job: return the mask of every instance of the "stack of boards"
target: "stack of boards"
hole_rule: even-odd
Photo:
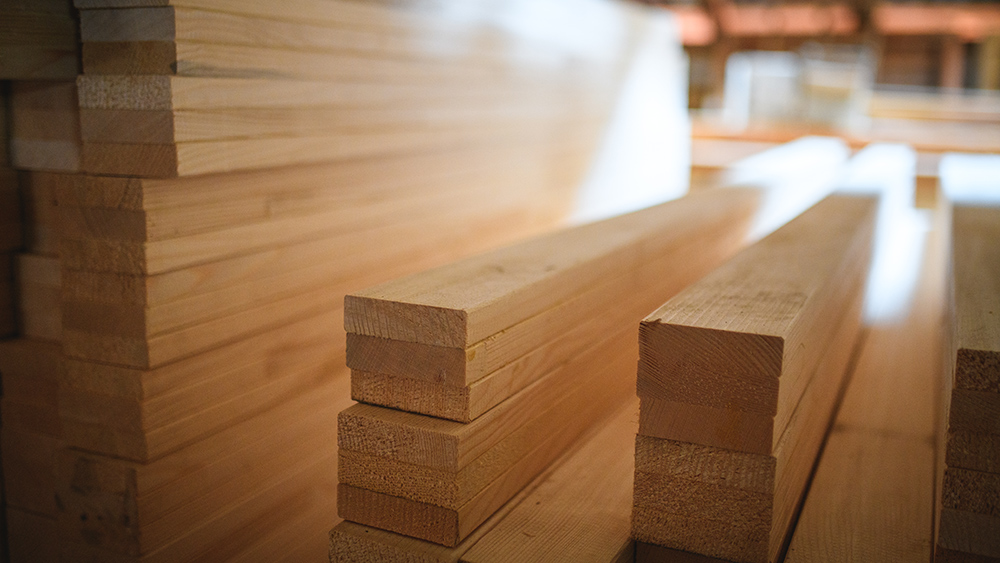
[[[57,386],[63,369],[61,338],[60,287],[61,271],[54,194],[51,190],[56,173],[79,170],[80,138],[75,83],[79,68],[79,42],[71,0],[11,0],[0,3],[0,114],[0,339],[15,337],[0,342],[0,374],[3,391],[0,431],[5,498],[6,549],[12,561],[52,561],[58,558],[54,469],[55,458],[62,445],[62,431],[58,408]]]
[[[36,222],[48,248],[19,261],[27,300],[20,301],[25,329],[46,342],[11,341],[3,368],[5,433],[28,432],[16,422],[37,421],[6,461],[8,486],[33,497],[10,505],[35,519],[11,520],[12,535],[50,550],[20,560],[199,561],[313,560],[327,553],[327,533],[337,521],[336,415],[350,404],[342,313],[345,294],[551,229],[561,221],[597,147],[637,51],[639,34],[651,17],[640,8],[604,2],[531,4],[566,33],[546,33],[488,5],[298,0],[290,4],[220,0],[78,0],[80,44],[72,42],[74,66],[82,49],[83,74],[76,79],[14,86],[10,146],[21,167],[67,172],[24,175],[30,201],[45,200]],[[20,246],[20,217],[2,217],[4,256]]]
[[[956,204],[952,217],[953,305],[953,327],[949,385],[945,397],[947,428],[945,454],[939,469],[940,505],[936,554],[939,561],[1000,561],[1000,318],[1000,210],[995,207],[969,207]]]
[[[452,547],[458,546],[589,429],[623,407],[633,392],[636,323],[652,308],[714,268],[737,250],[745,240],[760,196],[755,189],[719,189],[706,191],[637,212],[547,235],[348,295],[344,303],[352,397],[363,402],[341,412],[339,419],[339,513],[344,520]],[[349,558],[375,557],[380,551],[372,546],[348,549],[349,534],[334,532],[334,552],[348,552]]]
[[[760,563],[778,561],[788,539],[814,464],[832,418],[858,334],[873,233],[876,204],[874,199],[832,195],[688,288],[643,320],[639,329],[640,356],[637,379],[640,407],[639,430],[636,439],[632,532],[640,559],[661,557],[664,549],[687,551],[730,561]]]

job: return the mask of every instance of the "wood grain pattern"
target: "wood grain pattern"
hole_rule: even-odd
[[[550,292],[538,302],[537,309],[529,308],[524,312],[525,319],[465,349],[408,342],[348,333],[348,366],[354,368],[353,393],[358,400],[464,422],[471,421],[566,360],[580,354],[589,344],[634,321],[662,300],[702,276],[742,244],[756,195],[748,190],[720,191],[697,195],[641,212],[650,229],[638,230],[624,243],[632,247],[642,244],[642,253],[627,261],[621,257],[613,270],[620,272],[564,298]],[[500,283],[513,264],[527,264],[512,246],[493,262],[498,270],[488,276]],[[524,299],[516,293],[542,291],[529,285],[511,287],[509,293],[496,292],[495,301]],[[576,244],[591,244],[592,236],[559,236],[558,246],[566,253]],[[617,226],[636,222],[636,215],[626,215],[609,221]],[[451,275],[443,268],[420,275],[428,279]],[[612,248],[599,255],[592,267],[601,270],[600,262],[616,251]],[[717,214],[707,220],[696,211],[705,205]],[[592,275],[578,273],[587,263],[580,257],[575,276]],[[611,308],[612,314],[596,316],[591,311]],[[469,269],[469,264],[452,264],[450,270]],[[484,264],[490,261],[484,256],[471,260]],[[418,309],[438,314],[440,307]],[[546,310],[543,299],[551,299],[551,306]],[[686,220],[691,217],[701,218],[701,223]],[[454,290],[461,293],[460,283],[453,284]],[[423,283],[414,275],[410,283]],[[536,249],[528,247],[527,257]],[[545,280],[546,288],[555,283]],[[653,214],[662,216],[653,222]],[[393,304],[376,305],[385,308]]]
[[[639,541],[736,561],[774,561],[779,557],[829,423],[858,337],[874,212],[873,201],[831,196],[674,298],[642,322],[638,391],[643,406],[658,409],[641,420],[636,453],[636,473],[632,535]],[[693,406],[703,428],[694,428],[684,417],[661,410],[677,403]],[[678,425],[658,427],[647,435],[642,423]],[[818,252],[813,251],[835,238],[837,246]]]
[[[509,560],[513,558],[522,561],[630,561],[633,547],[629,532],[631,481],[634,465],[631,437],[636,433],[637,414],[636,403],[632,402],[615,414],[577,449],[571,453],[513,510],[495,527],[486,534],[461,559],[470,563]]]

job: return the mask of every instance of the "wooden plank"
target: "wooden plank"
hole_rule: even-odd
[[[342,372],[280,406],[222,431],[149,464],[135,464],[69,450],[63,455],[59,466],[62,525],[75,532],[66,537],[126,555],[154,554],[164,557],[174,549],[193,551],[211,545],[211,540],[199,545],[185,545],[187,534],[200,534],[217,542],[225,536],[221,528],[251,523],[256,516],[248,514],[223,518],[214,528],[209,524],[243,503],[268,502],[268,498],[284,499],[288,495],[272,489],[284,480],[315,466],[337,479],[332,457],[321,445],[333,440],[332,421],[346,401],[347,374]],[[310,488],[329,481],[327,477],[318,481],[300,477],[301,486]],[[261,492],[271,490],[271,498]],[[82,519],[81,514],[95,516]],[[120,517],[106,518],[110,513]]]
[[[831,196],[764,240],[751,247],[649,316],[641,327],[643,347],[638,380],[638,396],[704,407],[706,416],[717,410],[719,416],[704,421],[724,442],[743,439],[740,430],[729,426],[728,412],[735,411],[773,417],[773,426],[746,443],[768,444],[755,453],[769,454],[786,426],[830,337],[834,334],[846,307],[862,288],[871,249],[873,203],[869,200],[844,196]],[[757,268],[762,263],[800,264],[812,259],[811,267],[796,266],[793,270]],[[670,428],[658,428],[658,436],[667,438]],[[711,306],[712,315],[702,313],[706,305]],[[677,373],[687,374],[686,378],[672,378]],[[727,438],[735,429],[737,437]]]
[[[753,207],[724,191],[692,196],[693,202],[671,202],[649,212],[662,215],[658,226],[651,226],[642,244],[644,254],[619,264],[621,276],[609,276],[563,301],[554,295],[552,308],[526,314],[526,319],[465,349],[428,345],[355,334],[348,334],[348,366],[355,370],[351,392],[360,400],[467,423],[568,358],[572,358],[605,335],[635,321],[664,298],[691,283],[718,264],[743,243]],[[700,224],[679,224],[678,217],[692,217],[691,207],[703,204],[718,213]],[[494,264],[508,271],[507,263],[517,260],[517,253],[508,248]],[[591,311],[609,308],[614,303],[614,313],[594,318]],[[568,251],[575,242],[571,237],[562,237],[561,251]],[[614,220],[618,225],[632,220],[631,214]],[[424,274],[428,276],[440,275],[441,269]],[[486,263],[486,256],[471,260]],[[460,386],[463,379],[472,383]],[[752,194],[735,193],[752,198]]]
[[[630,538],[631,490],[631,476],[634,470],[634,456],[630,439],[637,429],[637,405],[632,401],[608,420],[599,431],[568,456],[513,510],[496,526],[486,534],[462,557],[462,561],[472,562],[506,561],[513,559],[520,561],[631,561],[633,546]]]
[[[467,494],[457,497],[451,506],[427,503],[341,484],[341,495],[338,501],[340,515],[345,519],[452,546],[461,541],[543,470],[598,418],[625,400],[631,390],[621,373],[627,372],[635,349],[628,345],[627,333],[599,348],[610,361],[595,368],[593,359],[587,357],[555,376],[540,380],[470,424],[461,424],[418,415],[358,404],[340,414],[338,442],[342,451],[349,450],[439,470],[422,473],[448,476],[458,489],[463,469],[471,464],[473,482]],[[438,494],[439,488],[412,487],[395,490],[412,496]],[[382,463],[368,469],[389,477],[391,469]],[[595,389],[601,389],[600,399],[594,396]],[[422,440],[410,442],[410,437]]]
[[[462,348],[475,344],[596,283],[606,271],[629,270],[628,265],[643,262],[639,243],[650,230],[655,230],[665,209],[681,217],[672,228],[698,228],[714,216],[700,202],[723,197],[711,194],[703,198],[684,198],[664,207],[651,208],[630,215],[627,223],[611,220],[594,223],[441,268],[435,271],[392,281],[352,295],[345,302],[345,326],[348,332],[403,341]],[[754,193],[737,191],[731,197],[753,199]],[[465,373],[456,379],[461,385],[471,381]]]
[[[687,404],[710,430],[695,429],[681,417],[655,415],[655,436],[647,436],[642,425],[637,443],[633,535],[637,540],[715,557],[745,561],[773,561],[779,557],[830,420],[857,338],[872,231],[874,206],[871,200],[833,195],[680,294],[650,316],[640,326],[639,398]],[[773,421],[771,426],[732,427],[748,414]],[[757,428],[760,434],[746,439],[740,434]],[[837,245],[815,252],[833,237]],[[715,467],[711,472],[698,473],[704,463]],[[773,264],[766,271],[758,267],[763,263]]]

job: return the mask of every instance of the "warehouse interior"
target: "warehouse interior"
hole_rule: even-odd
[[[1000,562],[1000,3],[962,0],[0,0],[0,563],[357,562]]]

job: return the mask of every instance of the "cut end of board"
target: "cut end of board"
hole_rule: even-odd
[[[639,396],[714,408],[773,416],[777,411],[779,379],[781,373],[784,344],[783,338],[776,336],[726,331],[666,323],[648,318],[639,325],[640,356],[638,368],[637,391]]]
[[[373,295],[354,294],[345,296],[344,309],[344,327],[347,332],[368,336],[447,347],[465,348],[467,344],[467,316],[466,311],[381,299]],[[377,292],[377,287],[372,289],[371,293]]]

